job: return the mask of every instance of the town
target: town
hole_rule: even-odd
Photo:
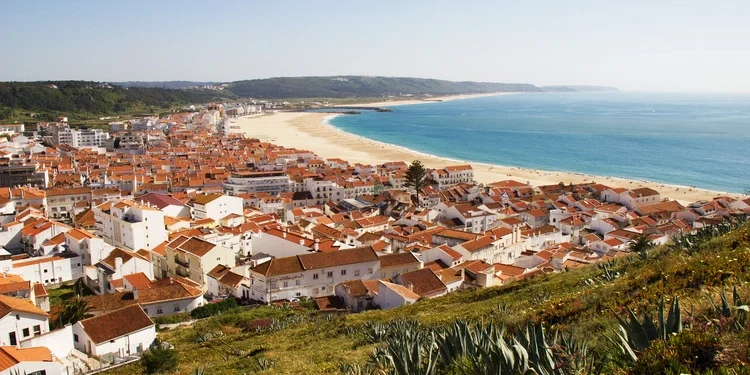
[[[259,115],[273,108],[273,104],[207,104],[191,111],[112,122],[107,130],[71,127],[66,118],[27,127],[23,124],[0,124],[0,223],[0,291],[0,354],[8,372],[59,374],[87,373],[135,359],[157,342],[155,318],[186,312],[231,297],[243,305],[312,302],[319,310],[354,313],[371,309],[391,309],[465,289],[501,286],[544,274],[564,271],[628,255],[639,240],[662,245],[675,238],[750,212],[750,200],[727,196],[685,204],[665,198],[655,189],[618,187],[597,183],[534,186],[516,179],[477,184],[470,164],[428,169],[410,161],[390,161],[376,166],[317,156],[313,151],[288,148],[242,135],[232,124],[236,116]],[[91,317],[71,317],[52,297],[60,287],[76,290],[67,303],[85,304]]]

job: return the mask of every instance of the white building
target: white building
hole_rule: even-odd
[[[132,354],[141,353],[151,347],[155,340],[156,336],[155,324],[138,304],[126,307],[77,322],[73,326],[73,341],[76,349],[90,355],[111,359],[128,356]]]
[[[243,216],[243,198],[214,193],[212,194],[201,194],[194,196],[191,202],[193,208],[192,212],[193,218],[197,220],[208,218],[218,221],[231,214]]]
[[[223,190],[226,194],[233,195],[248,193],[266,192],[272,195],[276,195],[282,192],[286,192],[290,190],[290,179],[288,175],[285,171],[254,171],[250,172],[232,172],[228,178],[227,182],[223,184]]]
[[[0,295],[0,323],[0,346],[17,346],[22,341],[49,332],[49,317],[47,313],[34,305],[29,300]]]
[[[57,131],[56,137],[53,137],[53,141],[56,145],[63,144],[67,144],[73,147],[79,148],[84,147],[102,147],[110,138],[110,134],[100,129],[89,129],[83,128],[79,129],[65,128]]]
[[[275,258],[248,270],[250,281],[251,298],[265,302],[303,297],[318,297],[334,295],[334,286],[340,283],[351,280],[377,278],[379,274],[379,258],[371,247],[359,248],[329,252],[320,252],[281,258]]]
[[[81,259],[78,255],[69,254],[64,256],[47,256],[30,258],[13,261],[9,273],[20,275],[23,279],[34,283],[38,283],[46,285],[51,284],[57,284],[78,279],[83,276],[83,271]]]
[[[94,215],[96,220],[97,234],[111,245],[132,251],[136,251],[142,249],[151,250],[166,240],[167,235],[164,223],[164,213],[159,210],[148,205],[142,205],[126,199],[102,204],[93,208]]]
[[[47,347],[38,347],[18,348],[14,346],[2,346],[0,349],[0,375],[13,375],[17,374],[38,375],[56,375],[69,374],[68,372],[64,372],[64,368],[62,363],[56,359],[52,352]]]

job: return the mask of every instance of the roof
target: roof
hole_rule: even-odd
[[[216,247],[216,245],[212,243],[196,237],[190,237],[180,236],[168,244],[167,243],[167,247],[189,253],[201,257],[205,255]]]
[[[380,280],[378,280],[379,288],[381,285],[387,288],[392,290],[401,296],[407,299],[416,300],[420,299],[420,295],[405,287],[401,285],[396,284]],[[428,270],[431,274],[433,272]]]
[[[427,268],[399,274],[399,277],[405,284],[410,285],[413,292],[421,296],[443,291],[448,290],[442,282],[431,269],[425,269]]]
[[[4,317],[12,312],[23,312],[38,315],[44,316],[48,316],[48,314],[30,302],[29,300],[6,296],[4,295],[0,295],[0,317]]]
[[[14,346],[2,346],[0,349],[0,371],[4,371],[22,362],[53,362],[54,360],[51,351],[45,346],[24,348],[20,349]]]
[[[138,289],[138,299],[135,299],[134,292],[122,292],[91,296],[82,297],[91,307],[93,311],[107,311],[138,303],[145,305],[166,301],[200,297],[204,294],[198,287],[188,284],[189,280],[175,277],[162,279],[151,283],[151,287],[143,290]]]
[[[305,270],[334,267],[344,265],[373,261],[377,261],[379,259],[375,251],[370,247],[363,247],[351,249],[328,252],[319,252],[286,257],[274,258],[255,267],[252,271],[268,276],[274,276],[301,272]]]
[[[96,345],[138,331],[154,326],[154,323],[143,310],[139,305],[132,305],[110,312],[99,315],[79,322],[88,336]]]
[[[180,206],[185,206],[185,204],[169,195],[156,193],[149,193],[135,199],[136,201],[150,204],[160,209],[164,209],[166,207],[171,205]]]
[[[403,253],[389,254],[380,256],[380,265],[381,269],[384,268],[395,267],[412,264],[418,264],[421,262],[410,252],[401,252]]]
[[[123,279],[127,281],[135,288],[139,290],[146,289],[150,289],[152,282],[142,271],[137,273],[131,274],[123,276]]]
[[[211,194],[199,194],[195,196],[192,198],[192,202],[203,205],[205,205],[223,196],[223,195],[218,193],[215,193]]]

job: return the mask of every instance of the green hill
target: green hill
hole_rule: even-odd
[[[158,337],[175,345],[178,364],[175,374],[191,374],[198,367],[207,375],[226,374],[372,374],[379,365],[385,374],[459,374],[494,373],[471,367],[499,365],[505,356],[523,351],[528,354],[515,359],[535,364],[536,374],[560,374],[610,373],[621,374],[749,374],[746,363],[750,362],[750,339],[747,302],[750,298],[750,224],[734,228],[728,225],[701,231],[698,235],[681,238],[677,245],[647,248],[636,254],[599,264],[541,276],[500,287],[457,292],[396,309],[335,316],[279,307],[240,308],[197,322],[191,327],[162,331]],[[645,311],[658,323],[652,327],[629,322],[628,330],[620,331],[615,313],[627,317],[629,308],[641,322]],[[433,372],[398,371],[398,364],[413,365],[418,357],[421,369],[438,359],[453,358],[446,362],[439,361]],[[623,351],[619,335],[630,330],[641,335],[631,334],[634,359]],[[142,374],[141,363],[110,370],[110,374]],[[502,353],[495,350],[504,336],[515,343]],[[662,297],[668,302],[663,314],[656,313]],[[475,343],[484,349],[468,345],[483,337],[495,338]],[[462,332],[470,335],[446,346]],[[726,291],[726,303],[721,302],[722,289]],[[639,338],[648,345],[638,349]],[[648,342],[645,335],[657,337]],[[738,294],[732,298],[733,286]]]
[[[73,117],[83,117],[91,115],[107,115],[141,111],[167,110],[177,105],[208,102],[220,98],[218,92],[211,90],[174,90],[159,88],[125,88],[98,82],[78,81],[51,81],[47,82],[0,82],[0,119],[10,117],[11,110],[40,112],[47,117],[62,114]]]
[[[457,82],[433,79],[369,76],[332,76],[330,77],[283,77],[232,82],[226,89],[240,97],[270,98],[336,98],[359,97],[375,97],[409,95],[447,95],[500,92],[538,92],[542,90],[530,84],[476,82]]]

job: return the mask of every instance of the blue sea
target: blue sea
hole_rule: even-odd
[[[341,115],[330,120],[330,124],[345,131],[378,141],[398,145],[420,152],[459,160],[555,171],[566,171],[660,182],[737,193],[750,189],[750,95],[669,94],[614,92],[605,93],[526,93],[391,107],[392,113],[365,111],[358,115]]]

